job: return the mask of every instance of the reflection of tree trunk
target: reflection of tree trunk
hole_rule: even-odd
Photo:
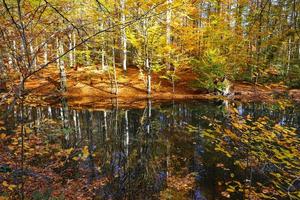
[[[82,137],[82,133],[81,128],[80,117],[79,112],[81,111],[77,111],[76,114],[77,123],[78,129],[78,137],[81,141]]]
[[[115,120],[114,131],[115,136],[118,135],[118,100],[116,99],[113,100],[117,101],[113,103],[114,108],[113,106],[113,112],[115,117],[114,122]]]
[[[51,119],[53,115],[52,114],[52,109],[49,105],[48,107],[48,118],[50,118]]]
[[[91,114],[88,110],[85,112],[86,124],[86,128],[88,139],[88,149],[89,153],[88,160],[88,165],[90,170],[90,174],[88,180],[90,183],[94,179],[96,175],[95,166],[93,155],[94,147],[93,135],[92,131],[93,129],[92,118],[92,112]]]
[[[66,98],[62,98],[61,102],[62,102],[61,114],[62,120],[62,126],[65,131],[65,138],[66,142],[68,142],[70,138],[69,131],[68,129],[70,128],[69,125],[69,112],[68,103]]]
[[[147,104],[147,122],[146,129],[148,136],[151,132],[151,116],[152,112],[151,114],[152,104],[151,99],[148,99]]]
[[[21,120],[20,118],[21,122],[21,199],[23,200],[24,198],[24,164],[25,160],[24,143],[24,139],[26,132],[25,126],[24,123],[25,118],[24,115],[24,102],[22,97],[21,102]]]
[[[107,125],[107,111],[104,111],[103,113],[104,117],[103,115],[104,119],[104,126],[105,140],[108,140],[108,136]]]
[[[36,122],[37,131],[41,130],[40,129],[41,121],[42,120],[41,117],[42,119],[41,114],[41,108],[39,107],[36,108],[37,113],[37,117]]]
[[[130,141],[129,136],[130,138],[129,134],[129,130],[128,117],[128,110],[126,110],[125,113],[125,143],[124,141],[125,145],[125,152],[127,157],[128,157],[129,151],[129,139]]]
[[[76,136],[78,136],[78,131],[77,118],[77,114],[76,110],[73,110],[73,118],[74,128]]]

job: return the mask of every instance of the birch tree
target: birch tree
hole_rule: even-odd
[[[122,51],[123,61],[122,63],[124,72],[128,71],[127,70],[127,39],[125,23],[126,21],[126,13],[125,8],[126,0],[120,0],[121,14],[121,22],[122,26],[121,27],[121,35]]]

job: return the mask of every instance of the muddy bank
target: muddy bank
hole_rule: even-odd
[[[115,95],[111,93],[111,86],[110,75],[106,72],[95,69],[91,67],[81,68],[76,71],[69,69],[67,72],[67,91],[62,93],[58,90],[59,84],[59,73],[56,67],[49,67],[38,74],[30,78],[27,82],[25,87],[28,92],[27,102],[31,104],[46,105],[55,105],[60,103],[62,99],[67,100],[69,106],[76,108],[108,108],[112,106],[125,107],[134,107],[141,108],[146,106],[148,96],[146,92],[146,84],[144,80],[145,75],[140,73],[139,69],[129,68],[125,77],[120,69],[117,71],[118,77],[119,94]],[[180,79],[176,84],[176,89],[174,94],[172,91],[172,86],[170,82],[162,78],[158,74],[154,74],[152,80],[152,93],[151,98],[153,102],[160,102],[174,100],[207,100],[221,97],[214,94],[206,94],[200,91],[194,89],[190,86],[191,82],[195,79],[195,75],[191,72],[183,69],[177,73]],[[247,83],[233,83],[232,90],[232,95],[226,98],[233,100],[237,100],[245,102],[252,101],[275,101],[280,98],[288,97],[296,101],[300,101],[300,90],[288,90],[285,86],[273,85],[266,86],[260,85],[255,85]]]

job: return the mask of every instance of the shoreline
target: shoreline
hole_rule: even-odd
[[[140,73],[138,69],[134,68],[129,68],[125,78],[122,74],[122,70],[118,69],[117,73],[121,76],[118,81],[119,89],[119,95],[112,94],[110,91],[111,82],[107,73],[91,69],[91,67],[81,68],[77,71],[68,68],[67,75],[67,91],[62,93],[56,89],[59,84],[58,71],[56,67],[49,67],[38,74],[32,77],[26,82],[25,87],[28,93],[27,103],[33,105],[55,105],[60,104],[61,99],[64,98],[68,101],[68,106],[76,108],[92,108],[94,109],[112,107],[112,99],[118,99],[118,107],[122,108],[131,107],[141,108],[146,106],[147,99],[151,99],[154,102],[178,101],[193,100],[203,100],[226,99],[233,101],[235,100],[243,102],[273,102],[287,97],[296,102],[300,102],[300,89],[294,89],[290,90],[286,87],[275,84],[266,86],[260,85],[255,85],[243,82],[238,82],[232,83],[231,93],[234,94],[228,97],[220,96],[211,93],[203,93],[202,91],[190,88],[190,84],[196,77],[192,72],[183,70],[177,73],[181,80],[176,83],[175,94],[172,93],[172,85],[166,80],[160,77],[159,74],[153,74],[152,83],[152,94],[150,98],[147,94],[144,81],[140,77]]]

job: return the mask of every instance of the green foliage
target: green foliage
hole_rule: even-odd
[[[214,91],[216,89],[221,90],[225,87],[224,86],[222,82],[219,82],[215,83],[216,80],[221,79],[225,76],[225,72],[226,60],[221,54],[220,56],[220,51],[217,49],[213,49],[206,51],[205,56],[200,60],[194,60],[192,61],[193,69],[197,74],[198,76],[197,80],[194,85],[195,87],[207,89],[210,91]]]
[[[286,84],[291,88],[300,88],[300,65],[292,65],[286,80]]]

